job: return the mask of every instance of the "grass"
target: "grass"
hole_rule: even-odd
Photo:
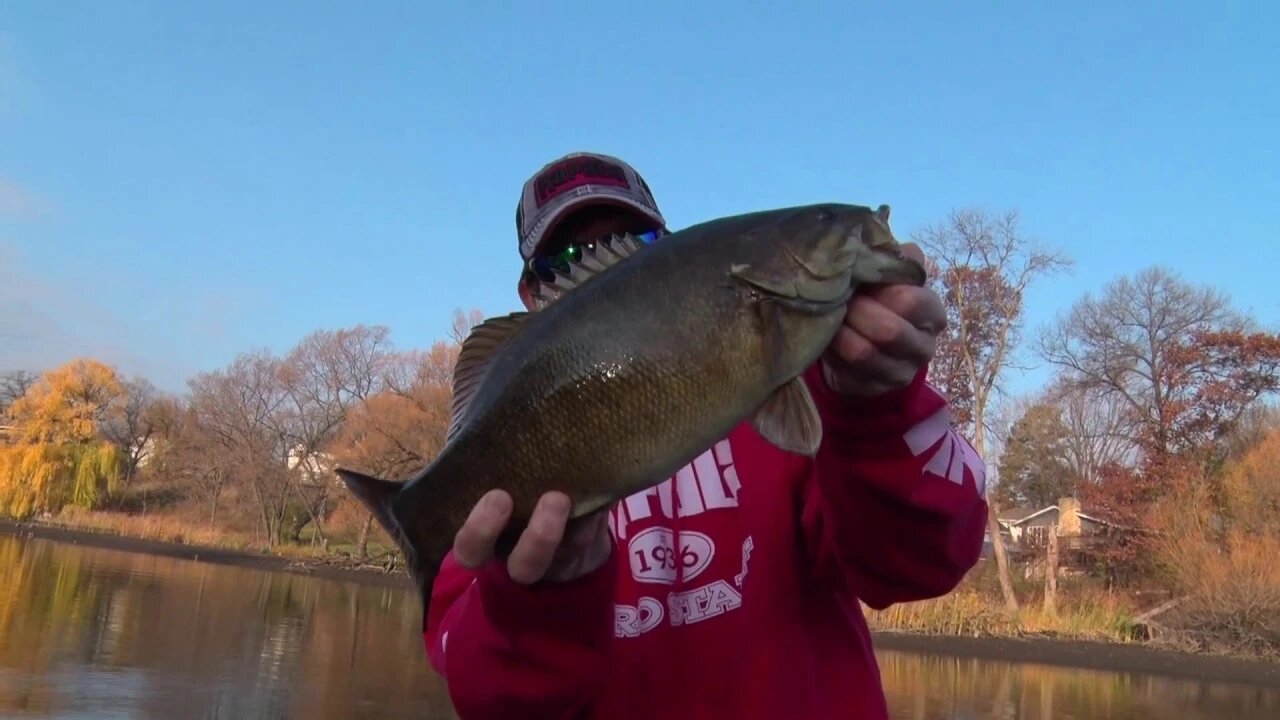
[[[1085,582],[1071,581],[1060,584],[1056,613],[1043,610],[1042,595],[1029,583],[1019,589],[1019,610],[1016,615],[1007,611],[1000,593],[990,587],[986,578],[979,575],[965,581],[952,593],[940,598],[895,605],[883,611],[866,610],[867,618],[872,630],[937,635],[979,637],[984,636],[1007,637],[1036,636],[1075,640],[1130,642],[1134,639],[1134,610],[1131,603],[1121,595],[1107,592]]]
[[[94,531],[125,537],[184,545],[195,545],[255,554],[272,555],[300,560],[328,558],[333,553],[312,545],[278,545],[272,549],[250,535],[192,520],[180,514],[158,512],[140,515],[117,511],[101,510],[90,511],[69,507],[43,524],[70,529]]]

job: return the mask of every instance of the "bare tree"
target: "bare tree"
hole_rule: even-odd
[[[1061,409],[1061,418],[1066,430],[1064,441],[1064,459],[1075,478],[1080,482],[1095,483],[1099,481],[1102,468],[1112,464],[1131,465],[1136,459],[1133,438],[1135,433],[1133,414],[1114,395],[1077,387],[1059,381],[1050,385],[1045,394],[1046,401]]]
[[[380,389],[389,350],[389,329],[384,326],[360,326],[347,329],[315,332],[305,337],[278,366],[278,376],[284,397],[280,411],[271,415],[277,430],[289,443],[289,461],[295,477],[294,492],[305,512],[285,533],[294,540],[307,521],[311,523],[320,542],[325,543],[324,521],[332,507],[332,492],[336,487],[324,449],[333,440],[349,410]]]
[[[1036,345],[1040,356],[1058,368],[1065,385],[1119,402],[1133,419],[1131,440],[1158,457],[1212,441],[1236,420],[1259,395],[1276,386],[1276,336],[1249,332],[1251,322],[1230,307],[1227,296],[1213,288],[1193,285],[1166,268],[1152,266],[1131,277],[1123,277],[1109,283],[1098,297],[1086,295],[1042,333]]]
[[[465,313],[460,309],[454,309],[453,320],[450,332],[450,339],[457,345],[461,345],[473,328],[483,322],[485,318],[481,310],[474,308]]]
[[[174,399],[164,398],[155,403],[150,414],[154,422],[154,436],[157,446],[153,459],[157,472],[168,478],[181,481],[189,485],[194,495],[208,506],[208,523],[211,527],[216,523],[221,499],[235,478],[237,469],[232,455],[226,451],[228,443],[221,433],[203,424],[198,411]]]
[[[1035,280],[1068,267],[1071,263],[1063,254],[1040,248],[1020,232],[1016,211],[994,216],[979,210],[967,209],[952,212],[946,221],[925,228],[914,236],[938,271],[936,281],[950,313],[948,331],[941,339],[939,368],[945,369],[936,380],[950,396],[967,399],[975,449],[986,456],[986,413],[1006,371],[1011,365],[1020,340],[1026,291]],[[998,507],[989,488],[987,496],[989,506],[988,529],[996,556],[1002,590],[1008,610],[1016,612],[1018,605],[998,524]]]
[[[0,374],[0,416],[4,415],[12,403],[25,395],[27,391],[38,381],[39,377],[36,373],[23,370],[11,370]]]
[[[105,438],[120,448],[124,456],[125,466],[122,487],[127,490],[138,469],[151,450],[151,442],[156,430],[156,419],[151,416],[151,409],[158,396],[157,390],[151,382],[141,377],[135,377],[124,383],[125,394],[121,412],[103,426],[102,431]]]
[[[211,444],[210,452],[217,452],[231,464],[233,483],[246,485],[252,494],[263,532],[269,545],[274,546],[282,541],[290,508],[291,484],[287,465],[290,442],[280,431],[281,424],[276,417],[287,400],[279,379],[279,360],[265,350],[239,355],[227,369],[199,374],[189,381],[191,391],[190,404],[206,442]]]

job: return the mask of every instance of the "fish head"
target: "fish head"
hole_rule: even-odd
[[[924,284],[927,278],[922,264],[905,254],[888,226],[889,206],[881,205],[878,209],[850,204],[828,203],[764,212],[753,217],[751,227],[741,234],[732,254],[730,275],[748,288],[748,296],[762,314],[761,332],[775,336],[766,342],[779,354],[775,363],[781,376],[787,375],[808,362],[818,348],[826,345],[842,323],[849,300],[858,286],[866,284]]]
[[[870,283],[923,285],[926,280],[924,266],[903,253],[902,248],[888,227],[889,206],[882,205],[877,209],[856,205],[829,203],[758,213],[754,226],[742,235],[742,240],[736,248],[731,273],[763,295],[801,305],[827,306],[833,303],[845,304],[857,286]]]

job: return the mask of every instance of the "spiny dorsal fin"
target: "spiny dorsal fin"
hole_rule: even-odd
[[[539,309],[546,307],[574,288],[578,287],[634,254],[645,245],[629,233],[622,236],[615,235],[607,242],[596,242],[593,251],[586,251],[578,262],[571,262],[568,273],[556,271],[556,277],[551,283],[540,283],[539,294],[534,297]]]
[[[532,313],[521,311],[489,318],[473,328],[462,344],[453,372],[453,392],[450,424],[446,437],[446,443],[450,442],[463,424],[470,402],[498,351],[521,326],[522,322]]]

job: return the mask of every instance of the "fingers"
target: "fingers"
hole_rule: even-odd
[[[914,325],[909,317],[905,317],[877,297],[858,297],[851,301],[840,335],[836,338],[838,355],[848,363],[860,363],[873,361],[878,354],[895,360],[906,361],[917,366],[930,360],[935,351],[935,338],[933,333],[922,330]]]
[[[464,567],[475,569],[487,562],[493,555],[494,543],[508,522],[512,508],[512,500],[506,492],[494,489],[482,497],[455,536],[454,553],[456,561]]]
[[[945,328],[947,323],[945,306],[937,293],[929,289],[906,285],[892,285],[878,288],[859,296],[855,297],[854,301],[860,301],[857,312],[862,312],[861,308],[866,300],[871,300],[889,310],[923,332],[935,335],[940,334]],[[852,315],[855,308],[851,303],[850,314]]]
[[[507,561],[509,575],[516,583],[531,584],[541,579],[547,572],[556,557],[556,553],[564,536],[565,527],[571,507],[571,502],[567,495],[559,492],[550,492],[543,495],[533,512],[527,527],[521,535]]]
[[[572,503],[566,494],[558,492],[549,492],[541,497],[529,520],[506,561],[509,576],[517,583],[531,584],[549,576],[549,571],[558,565],[569,575],[576,575],[583,561],[594,567],[610,549],[610,537],[607,530],[607,513],[602,512],[576,526],[572,534],[566,536],[566,527]],[[454,555],[459,565],[474,570],[490,561],[495,556],[494,545],[510,521],[513,505],[511,497],[501,490],[493,490],[482,497],[455,536]]]
[[[857,388],[846,388],[850,392],[855,390],[863,394],[875,395],[892,388],[904,386],[910,383],[921,365],[921,361],[898,357],[885,353],[864,336],[846,326],[841,328],[833,345],[835,352],[834,365],[840,369],[845,377],[857,377]]]

